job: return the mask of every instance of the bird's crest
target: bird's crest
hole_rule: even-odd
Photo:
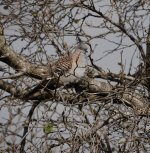
[[[78,49],[82,50],[87,51],[88,48],[87,47],[86,43],[80,39],[79,35],[77,33],[77,38],[78,44],[77,49]]]

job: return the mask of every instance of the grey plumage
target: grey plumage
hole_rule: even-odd
[[[77,49],[83,50],[85,53],[87,50],[88,49],[86,44],[84,43],[79,43],[77,47]]]
[[[79,65],[85,65],[85,54],[87,50],[87,47],[85,43],[81,43],[81,41],[76,48],[76,49],[73,53],[67,54],[61,57],[54,63],[49,65],[49,71],[51,76],[61,76],[66,74],[69,73],[73,75],[74,71],[74,69],[78,69],[76,68],[81,66]]]

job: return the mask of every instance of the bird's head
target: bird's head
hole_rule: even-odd
[[[85,54],[86,53],[88,52],[88,47],[86,42],[82,41],[79,37],[80,36],[77,36],[78,44],[77,49],[83,50]]]
[[[82,42],[78,44],[77,48],[84,51],[86,53],[88,49],[87,45],[85,44],[87,43]]]

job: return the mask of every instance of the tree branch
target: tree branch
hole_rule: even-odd
[[[21,145],[20,150],[20,152],[24,153],[25,152],[24,149],[26,142],[26,137],[28,133],[28,129],[33,115],[35,109],[38,105],[40,102],[38,101],[36,102],[34,102],[28,114],[27,118],[25,122],[24,129],[22,137]]]
[[[33,77],[40,79],[41,79],[47,76],[48,74],[48,70],[46,66],[38,66],[34,64],[31,64],[28,60],[27,62],[26,58],[20,55],[13,51],[7,43],[5,38],[4,35],[3,29],[1,25],[0,26],[0,61],[1,61],[5,63],[16,70],[17,71],[24,72],[25,74],[30,76]]]
[[[134,42],[134,43],[137,47],[139,50],[141,54],[141,56],[143,60],[144,62],[145,60],[145,54],[143,48],[140,44],[138,40],[125,29],[126,28],[121,25],[113,21],[108,17],[103,14],[100,10],[96,10],[96,9],[93,4],[93,6],[88,6],[90,5],[83,4],[84,7],[94,12],[95,13],[96,13],[101,17],[112,24],[113,25],[122,31],[125,35],[129,37],[132,42]]]
[[[147,46],[146,51],[146,61],[145,72],[146,78],[145,76],[146,80],[145,78],[147,84],[145,85],[147,86],[149,91],[150,91],[150,78],[149,80],[150,72],[150,25],[148,31],[147,39],[146,48]]]
[[[2,80],[0,80],[0,89],[1,89],[9,93],[13,96],[16,97],[20,96],[21,93],[22,92],[10,83],[6,82]]]
[[[149,26],[147,38],[147,42],[146,55],[146,66],[149,67],[150,67],[150,26]]]

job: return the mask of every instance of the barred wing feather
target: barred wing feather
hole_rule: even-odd
[[[69,71],[72,67],[72,57],[68,55],[67,56],[61,57],[58,59],[59,60],[55,62],[52,66],[52,70],[54,74],[56,74],[60,75],[60,76],[65,74],[65,73],[69,72]]]

